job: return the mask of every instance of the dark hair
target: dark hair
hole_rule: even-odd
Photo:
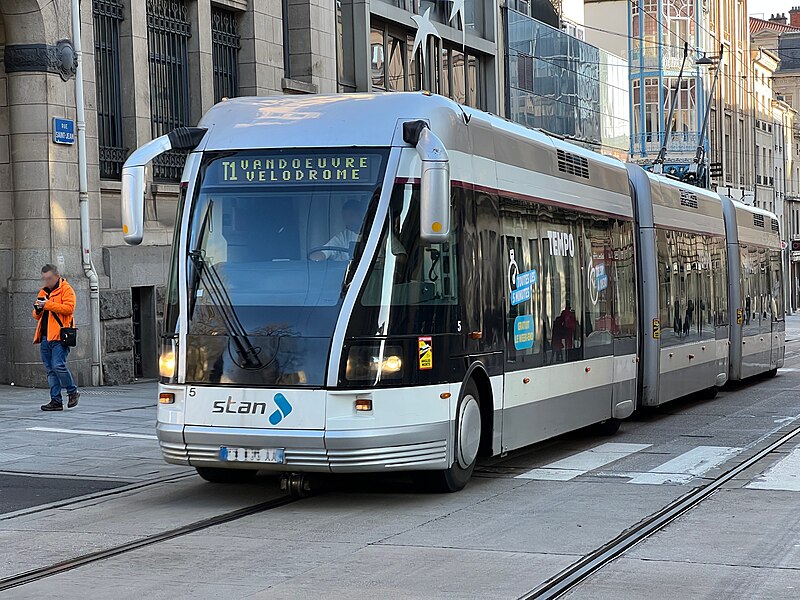
[[[49,272],[51,272],[56,275],[59,275],[58,269],[55,265],[48,263],[43,266],[41,270],[42,274]]]

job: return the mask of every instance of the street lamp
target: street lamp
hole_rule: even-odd
[[[706,133],[710,111],[713,101],[715,89],[721,68],[721,64],[724,52],[724,45],[720,45],[720,53],[718,57],[708,57],[705,52],[701,58],[697,60],[695,64],[707,66],[716,66],[714,78],[712,83],[699,137],[695,156],[684,177],[685,181],[704,187],[708,187],[708,173],[704,163],[705,155],[704,141]]]

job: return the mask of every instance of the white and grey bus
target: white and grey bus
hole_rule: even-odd
[[[496,455],[591,424],[610,434],[637,408],[722,384],[727,378],[727,305],[725,231],[719,199],[600,155],[437,96],[419,93],[234,99],[214,106],[197,126],[156,139],[133,153],[123,169],[123,233],[128,244],[142,241],[145,165],[166,151],[187,151],[168,286],[157,433],[166,461],[191,465],[210,481],[239,481],[265,468],[287,472],[418,471],[438,489],[453,491],[466,485],[479,455]],[[674,376],[692,381],[672,392],[664,380]],[[682,322],[665,333],[674,313]],[[669,365],[678,348],[687,355]],[[692,377],[676,375],[685,367]]]

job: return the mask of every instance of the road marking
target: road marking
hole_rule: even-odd
[[[28,458],[29,458],[33,455],[28,455],[8,453],[0,453],[0,463],[7,462],[11,462]]]
[[[781,373],[795,372],[800,371],[800,369],[796,368],[786,367],[781,367],[778,371]]]
[[[652,469],[648,472],[636,475],[629,483],[638,484],[647,484],[656,485],[670,483],[681,484],[686,483],[695,478],[718,466],[742,451],[742,448],[734,447],[698,446]]]
[[[26,430],[33,431],[56,433],[60,433],[109,437],[118,437],[139,439],[156,440],[158,436],[147,434],[137,434],[113,432],[92,430],[66,429],[42,427],[31,427]]]
[[[611,443],[605,443],[589,450],[571,456],[516,476],[515,478],[539,480],[568,481],[593,470],[650,447],[649,444]]]
[[[775,464],[764,473],[748,484],[744,487],[754,489],[779,490],[790,491],[800,491],[800,448],[796,448],[790,453]]]

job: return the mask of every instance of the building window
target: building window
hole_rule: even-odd
[[[178,127],[190,125],[190,109],[188,54],[188,40],[191,35],[186,0],[147,0],[147,17],[151,111],[151,127],[153,139],[166,134]],[[154,180],[179,181],[185,160],[185,152],[170,151],[155,159],[153,165]]]
[[[337,76],[339,92],[353,92],[357,90],[355,72],[354,35],[353,0],[336,0],[336,23],[337,45]]]
[[[120,72],[120,24],[124,18],[122,4],[115,0],[93,0],[96,98],[98,125],[100,178],[119,180],[126,155],[123,140],[122,103]]]
[[[215,101],[219,102],[224,98],[238,97],[239,87],[239,72],[238,57],[240,46],[240,37],[235,13],[213,7],[211,15],[212,45]]]
[[[371,81],[373,90],[402,91],[428,90],[451,98],[457,102],[479,108],[485,107],[484,75],[482,58],[476,53],[466,54],[459,50],[444,45],[438,40],[429,40],[427,54],[423,62],[421,47],[416,54],[412,53],[414,37],[405,29],[373,19],[370,32],[370,47]]]

